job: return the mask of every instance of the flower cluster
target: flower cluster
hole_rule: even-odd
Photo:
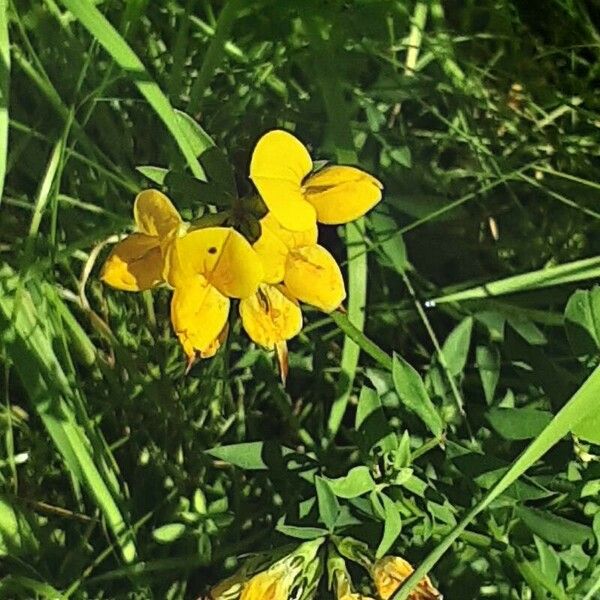
[[[320,579],[323,572],[319,550],[324,547],[322,538],[299,545],[297,549],[283,557],[271,558],[263,555],[251,558],[232,576],[213,587],[209,593],[208,600],[286,600],[293,598],[300,600],[309,600],[316,597]],[[350,538],[344,538],[339,545],[330,544],[328,548],[327,569],[329,585],[336,600],[390,600],[414,570],[410,563],[398,556],[387,556],[373,561],[365,545]],[[373,596],[361,594],[355,590],[342,553],[368,570],[372,581]],[[409,595],[409,600],[442,600],[442,596],[428,577],[424,577]]]
[[[268,349],[285,349],[285,343],[300,332],[303,322],[299,302],[307,303],[328,313],[340,307],[346,294],[341,271],[332,255],[318,243],[317,223],[340,224],[349,222],[363,215],[381,199],[382,184],[363,170],[348,166],[328,166],[313,173],[313,163],[307,150],[297,138],[283,130],[272,130],[259,140],[252,154],[250,176],[268,212],[260,221],[261,235],[253,244],[232,227],[201,227],[185,223],[170,200],[156,189],[140,192],[134,203],[134,218],[137,231],[115,245],[104,266],[101,279],[110,286],[127,291],[143,291],[166,282],[174,291],[171,304],[171,321],[190,363],[198,356],[205,358],[215,354],[226,336],[230,299],[240,299],[239,310],[243,327],[254,342]]]

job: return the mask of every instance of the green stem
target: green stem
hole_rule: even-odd
[[[466,419],[466,414],[464,408],[464,403],[455,381],[454,377],[450,370],[443,351],[436,334],[425,312],[421,303],[417,297],[414,289],[410,281],[405,272],[401,272],[401,276],[407,288],[422,322],[426,329],[437,354],[440,365],[445,374],[451,389],[457,407],[461,415]]]
[[[393,362],[392,357],[372,341],[358,328],[339,310],[331,314],[331,318],[344,333],[351,340],[367,354],[373,358],[384,368],[391,371]]]

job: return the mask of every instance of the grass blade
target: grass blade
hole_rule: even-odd
[[[475,506],[453,530],[425,559],[394,596],[392,600],[407,600],[411,591],[418,583],[424,575],[428,573],[472,521],[549,450],[574,428],[577,424],[587,418],[597,407],[597,399],[600,392],[600,367],[597,367],[577,391],[545,428],[514,462],[511,467],[480,502]]]
[[[49,316],[42,313],[44,302],[34,302],[28,290],[21,286],[19,292],[19,308],[15,310],[15,291],[17,287],[17,276],[6,266],[0,273],[0,322],[4,333],[3,340],[31,402],[45,426],[71,474],[86,487],[104,516],[110,529],[115,536],[125,562],[132,562],[137,554],[132,534],[118,506],[117,498],[111,493],[110,482],[106,480],[99,465],[109,463],[111,458],[93,456],[94,445],[77,419],[74,407],[75,402],[69,380],[54,350],[56,346],[48,331]]]
[[[242,4],[241,0],[228,0],[221,10],[216,26],[214,35],[207,50],[199,73],[191,89],[188,110],[191,114],[195,114],[200,110],[204,94],[217,68],[222,60],[224,55],[226,42],[234,22],[240,11]]]
[[[164,123],[183,154],[194,176],[200,179],[205,179],[205,174],[193,150],[189,139],[182,132],[177,115],[167,97],[153,80],[144,65],[121,35],[92,3],[85,0],[62,0],[65,6],[98,41],[133,82]]]
[[[1,203],[3,192],[8,152],[8,139],[9,117],[8,109],[9,95],[10,69],[10,57],[7,8],[8,8],[8,0],[0,0],[0,203]]]
[[[444,295],[427,301],[426,305],[432,307],[438,304],[486,298],[519,292],[530,291],[541,288],[571,283],[588,279],[594,279],[600,277],[600,255],[589,258],[575,261],[561,265],[542,269],[494,281],[489,283],[464,290]]]
[[[310,17],[305,21],[315,48],[315,61],[320,62],[318,84],[321,89],[332,137],[334,141],[336,158],[339,164],[357,164],[358,160],[353,139],[348,111],[333,59],[335,58],[322,36],[318,22]],[[346,225],[345,230],[347,252],[348,284],[348,294],[347,311],[349,320],[360,332],[364,328],[367,287],[367,261],[365,235],[365,219],[361,218]],[[352,338],[345,337],[341,361],[341,374],[335,399],[332,405],[328,421],[329,440],[334,438],[342,422],[349,399],[359,360],[360,348]]]

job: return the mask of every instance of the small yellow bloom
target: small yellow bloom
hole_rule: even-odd
[[[283,282],[289,294],[301,301],[314,306],[329,313],[339,307],[346,295],[342,274],[332,255],[324,248],[317,244],[317,230],[314,224],[305,230],[291,231],[280,225],[274,215],[270,212],[261,221],[262,232],[254,247],[262,262],[265,275],[265,282],[273,284]]]
[[[302,325],[302,315],[297,300],[311,304],[327,312],[335,310],[342,302],[346,294],[342,275],[339,267],[329,252],[317,244],[317,227],[314,223],[304,231],[291,231],[282,226],[270,212],[261,221],[261,235],[253,246],[263,265],[263,282],[257,293],[240,302],[240,312],[243,327],[254,342],[268,349],[273,349],[300,333]]]
[[[394,556],[386,556],[376,561],[373,565],[371,573],[378,593],[383,600],[389,600],[396,592],[404,581],[415,571],[409,562],[400,557]],[[438,590],[433,586],[430,579],[426,576],[419,583],[409,596],[409,600],[441,600],[442,596]]]
[[[306,200],[316,209],[317,219],[320,223],[334,225],[350,222],[362,216],[377,204],[381,199],[383,186],[375,177],[357,168],[349,166],[330,166],[324,168],[308,178],[303,187]]]
[[[332,255],[324,247],[317,245],[295,248],[290,253],[286,262],[284,281],[286,287],[293,296],[301,301],[314,306],[326,312],[331,312],[338,308],[346,296],[344,282],[340,269]]]
[[[210,227],[185,233],[182,219],[169,199],[158,190],[146,190],[137,196],[134,205],[134,218],[138,231],[129,236],[115,246],[104,265],[102,276],[104,282],[119,289],[130,291],[142,291],[165,281],[175,288],[170,308],[172,324],[187,356],[191,361],[198,353],[203,357],[214,356],[224,339],[231,298],[245,298],[255,294],[263,277],[262,263],[258,255],[246,239],[232,228]]]
[[[318,233],[317,226],[314,222],[305,230],[293,231],[282,226],[272,212],[260,220],[261,234],[253,246],[262,261],[264,272],[264,282],[274,284],[282,282],[284,278],[286,262],[290,251],[294,249],[317,244]]]
[[[373,600],[373,598],[366,596],[354,591],[352,587],[352,582],[344,561],[339,555],[333,553],[328,560],[328,568],[330,575],[330,581],[332,581],[335,592],[335,596],[336,600]]]
[[[181,237],[177,238],[168,250],[166,262],[167,280],[175,288],[186,286],[190,277],[199,274],[206,278],[207,282],[219,290],[223,295],[234,298],[244,298],[254,294],[263,278],[263,270],[261,260],[246,238],[232,228],[220,227],[209,227],[192,231]]]
[[[230,306],[230,300],[213,286],[201,275],[197,274],[189,277],[185,285],[175,288],[171,303],[171,318],[172,324],[186,355],[191,360],[198,351],[203,357],[213,356],[219,347],[219,337],[226,325]]]
[[[270,569],[254,576],[243,587],[240,600],[288,600],[292,585],[295,579],[295,572],[289,569],[286,563],[276,564],[276,565]]]
[[[284,556],[265,569],[261,565],[264,561],[264,557],[257,556],[247,562],[232,576],[213,587],[209,594],[209,600],[288,600],[294,592],[294,597],[302,597],[301,592],[317,585],[320,574],[319,569],[314,569],[319,562],[317,553],[323,542],[322,538],[299,545],[292,553]]]
[[[250,177],[268,208],[283,226],[296,232],[310,228],[317,221],[329,224],[346,223],[363,215],[381,199],[382,185],[377,179],[357,168],[344,166],[332,166],[310,176],[313,165],[309,153],[302,143],[290,133],[282,130],[272,130],[261,137],[253,152],[250,167]]]
[[[283,286],[262,284],[256,294],[240,301],[239,310],[243,327],[251,339],[256,343],[270,350],[274,349],[276,345],[294,337],[299,333],[302,327],[302,313],[297,301],[288,294]]]
[[[124,291],[142,291],[153,287],[163,281],[164,249],[177,233],[182,225],[182,220],[174,206],[166,196],[157,190],[149,189],[138,194],[134,203],[134,215],[137,231],[116,244],[103,267],[101,278],[106,284]]]

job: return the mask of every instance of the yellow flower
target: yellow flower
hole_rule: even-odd
[[[357,168],[346,166],[330,166],[310,176],[313,165],[310,155],[302,143],[290,133],[280,130],[272,130],[261,137],[253,152],[250,167],[250,177],[267,207],[284,227],[294,231],[308,230],[317,221],[327,224],[347,223],[363,215],[381,200],[382,185],[376,178]]]
[[[263,271],[260,259],[247,240],[232,228],[214,227],[192,231],[174,241],[167,250],[166,264],[167,280],[175,289],[171,305],[171,319],[176,333],[189,359],[193,359],[197,352],[203,357],[213,356],[220,344],[220,339],[228,319],[231,298],[246,298],[255,294],[263,277]]]
[[[328,560],[328,566],[330,581],[332,581],[335,590],[336,600],[374,600],[371,598],[363,595],[352,590],[352,582],[344,561],[337,553],[332,553]]]
[[[287,600],[296,576],[296,574],[293,570],[289,569],[286,563],[277,563],[272,568],[256,575],[249,580],[243,587],[240,600]]]
[[[264,560],[264,556],[251,559],[229,578],[213,587],[209,594],[209,600],[288,600],[293,592],[295,597],[304,597],[303,593],[317,585],[320,571],[314,567],[319,564],[317,553],[323,542],[321,538],[300,545],[291,553],[284,556],[264,570],[260,570]]]
[[[239,311],[244,329],[254,342],[270,350],[274,349],[276,345],[297,335],[302,327],[302,314],[298,302],[292,298],[283,286],[261,284],[256,294],[240,301]]]
[[[272,349],[299,333],[302,326],[302,316],[298,300],[315,306],[328,313],[339,307],[345,297],[345,288],[341,272],[335,260],[327,250],[317,244],[317,229],[315,224],[303,231],[291,231],[281,226],[275,217],[270,213],[261,220],[261,235],[253,247],[263,263],[263,283],[256,294],[240,302],[240,314],[244,328],[252,340],[268,349]]]
[[[400,557],[394,556],[386,556],[374,562],[371,572],[377,591],[383,600],[388,600],[394,595],[404,581],[415,571],[409,562]],[[430,579],[426,576],[419,583],[409,596],[409,600],[441,600],[442,596],[438,590],[433,586]]]
[[[159,191],[151,189],[139,193],[134,201],[134,215],[137,231],[115,245],[103,267],[101,278],[106,284],[124,291],[140,291],[149,289],[163,281],[164,259],[163,255],[166,247],[181,229],[183,222],[177,211],[169,199]]]
[[[182,219],[169,199],[158,190],[147,190],[137,196],[134,205],[134,215],[137,231],[117,244],[107,259],[102,272],[102,280],[113,287],[128,291],[142,291],[165,281],[174,288],[171,306],[171,318],[173,326],[186,354],[191,361],[198,353],[203,357],[213,356],[224,339],[231,298],[245,298],[255,294],[263,277],[262,265],[258,255],[245,238],[233,229],[224,227],[212,227],[185,232]]]

